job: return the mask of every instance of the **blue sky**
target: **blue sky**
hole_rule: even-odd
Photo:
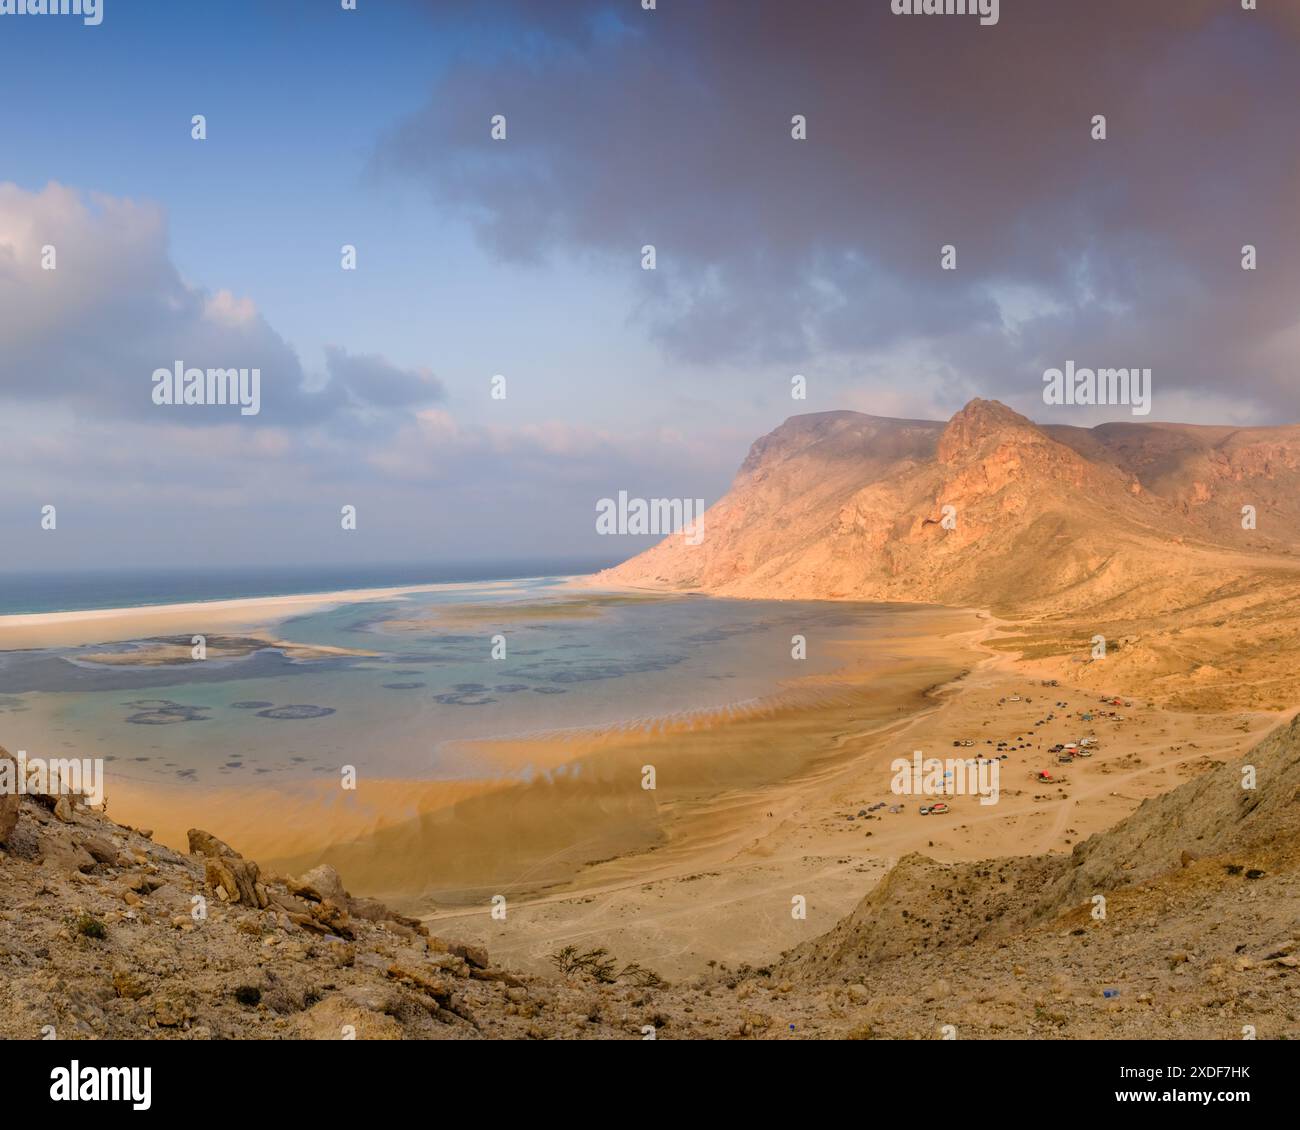
[[[893,19],[884,0],[663,2],[651,13],[634,0],[363,0],[350,12],[333,0],[200,3],[106,0],[101,27],[69,17],[0,16],[0,445],[7,451],[0,512],[20,567],[185,564],[202,544],[214,565],[625,554],[594,535],[595,500],[616,494],[717,499],[753,440],[796,412],[849,408],[885,415],[947,417],[972,396],[994,396],[1036,419],[1090,425],[1126,411],[1044,408],[1039,377],[1048,364],[1153,365],[1156,418],[1250,424],[1300,415],[1292,362],[1299,339],[1294,98],[1298,18],[1288,11],[1244,15],[1211,0],[1045,6],[1005,0],[996,28],[957,19]],[[188,364],[262,364],[269,407],[251,421],[160,412],[147,403],[148,373],[182,355]],[[339,538],[339,504],[360,507],[358,537]],[[1246,277],[1236,260],[1249,239],[1268,268]],[[1112,135],[1101,146],[1088,137],[1090,115],[1105,110]],[[34,521],[44,504],[61,506],[55,537]],[[958,245],[959,271],[938,272],[938,248]],[[791,112],[808,115],[809,141],[789,138]],[[58,271],[39,271],[40,247],[58,243]],[[489,117],[506,113],[510,139],[490,141]],[[641,243],[657,244],[659,270],[640,270]],[[339,270],[342,244],[357,246],[359,270]],[[808,376],[808,400],[789,399],[792,374]],[[487,395],[495,373],[507,375],[506,401]],[[207,116],[208,140],[189,137],[195,113]]]
[[[580,374],[616,359],[629,286],[611,277],[592,287],[590,267],[565,264],[503,265],[484,253],[465,224],[433,207],[421,190],[373,168],[378,136],[425,101],[451,58],[500,59],[525,48],[530,35],[448,21],[435,27],[418,5],[366,3],[351,13],[326,0],[204,5],[142,0],[108,0],[101,27],[32,17],[0,41],[0,59],[13,89],[33,91],[32,100],[10,100],[0,112],[6,154],[4,177],[34,191],[51,181],[121,197],[156,200],[167,210],[172,260],[188,280],[252,297],[266,317],[302,354],[305,364],[319,366],[327,342],[383,354],[400,365],[434,364],[444,380],[535,371],[532,404],[556,407],[593,388]],[[339,247],[346,242],[358,246],[360,270],[354,275],[339,271]],[[193,113],[206,114],[209,138],[199,145],[189,137]],[[590,311],[582,335],[575,335],[569,316],[578,304]],[[463,407],[486,407],[472,394]]]

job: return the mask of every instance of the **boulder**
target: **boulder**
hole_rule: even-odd
[[[427,935],[427,927],[418,919],[400,914],[376,899],[353,897],[349,899],[348,908],[353,917],[376,923],[383,923],[390,926],[395,925],[402,928],[399,932],[406,936],[411,932]]]
[[[311,917],[328,928],[330,932],[345,938],[352,937],[351,921],[348,911],[332,898],[318,903],[310,904],[309,912]]]
[[[109,841],[103,837],[92,835],[76,836],[76,843],[94,858],[98,863],[111,864],[116,862],[118,855],[118,849]]]
[[[464,960],[471,966],[486,970],[490,964],[489,955],[485,948],[466,943],[452,942],[448,944],[448,951]]]
[[[66,873],[92,870],[96,865],[95,859],[86,851],[61,835],[43,835],[40,844],[40,861],[43,866]]]
[[[258,881],[259,874],[256,862],[237,857],[208,857],[205,862],[205,880],[213,889],[226,892],[227,901],[241,903],[249,907],[261,909],[268,905],[265,890]]]
[[[198,829],[190,829],[187,833],[190,854],[218,858],[228,857],[241,860],[241,854],[233,849],[216,837],[205,831]]]
[[[327,864],[322,864],[305,873],[302,877],[296,879],[291,877],[286,880],[287,887],[292,893],[315,902],[333,901],[343,908],[349,905],[349,897],[335,868]]]

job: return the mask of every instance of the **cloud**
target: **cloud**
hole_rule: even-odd
[[[152,373],[180,362],[195,367],[261,369],[261,412],[245,419],[251,427],[301,428],[321,425],[345,431],[395,427],[410,409],[444,398],[444,388],[428,369],[402,369],[377,354],[352,354],[340,346],[327,349],[324,379],[308,379],[296,351],[269,325],[251,298],[184,282],[168,256],[166,217],[157,205],[80,192],[55,183],[33,193],[11,183],[0,183],[0,397],[15,401],[62,404],[79,414],[139,419],[164,426],[221,427],[230,423],[227,412],[202,408],[185,410],[153,404]],[[54,269],[45,269],[48,248],[52,249]]]
[[[396,125],[377,149],[378,168],[424,185],[438,205],[460,210],[494,254],[512,261],[585,253],[638,275],[641,245],[656,244],[659,270],[643,277],[638,316],[671,356],[697,363],[782,362],[846,353],[876,363],[892,352],[924,351],[932,368],[952,371],[952,384],[1013,397],[1037,385],[1043,368],[1074,355],[1155,368],[1157,389],[1212,395],[1227,382],[1258,411],[1300,409],[1286,343],[1295,330],[1300,289],[1300,191],[1297,42],[1300,18],[1294,10],[1252,12],[1213,0],[1005,1],[995,28],[966,17],[893,17],[886,2],[734,0],[658,7],[574,0],[562,25],[550,23],[551,7],[487,0],[476,11],[530,46],[508,65],[497,55],[467,55],[438,78],[425,106]],[[1260,272],[1239,269],[1244,243],[1260,246]],[[507,115],[508,141],[490,140],[489,117]],[[939,271],[940,247],[957,246],[958,271]],[[807,116],[808,141],[790,139],[793,114]],[[1106,141],[1089,136],[1095,114],[1107,117]],[[1039,296],[1032,313],[1018,307],[1016,294]]]
[[[440,381],[428,370],[402,370],[377,354],[352,355],[340,346],[326,346],[326,367],[332,384],[345,391],[354,401],[381,408],[408,408],[420,406],[446,399],[446,392]]]

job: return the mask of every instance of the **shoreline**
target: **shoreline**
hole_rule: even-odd
[[[480,582],[454,582],[268,596],[204,600],[178,603],[36,613],[19,613],[0,616],[0,651],[121,642],[155,634],[175,634],[197,624],[206,628],[266,627],[305,610],[320,610],[333,606],[391,599],[437,590],[451,591],[513,585],[533,578],[520,578]]]
[[[942,863],[1060,852],[1115,823],[1152,796],[1243,750],[1279,721],[1274,713],[1230,710],[1196,713],[1134,699],[1131,719],[1103,736],[1097,757],[1070,767],[1061,789],[1030,783],[1031,770],[1056,766],[1044,743],[1081,736],[1082,724],[1062,719],[1036,731],[1056,700],[1070,700],[1071,714],[1130,683],[1121,670],[1109,671],[1106,689],[1063,676],[1054,690],[1039,691],[1043,678],[1058,673],[1031,651],[991,644],[1024,626],[980,608],[889,602],[911,612],[883,635],[846,640],[835,672],[797,679],[794,693],[746,716],[661,717],[647,728],[611,728],[472,743],[485,771],[471,780],[369,779],[352,795],[328,780],[198,790],[121,780],[107,788],[114,818],[155,829],[159,840],[183,849],[188,827],[205,827],[281,873],[300,873],[322,861],[336,865],[348,886],[486,946],[523,970],[545,971],[551,954],[566,943],[600,945],[671,977],[697,973],[720,952],[759,966],[829,927],[858,903],[900,857],[918,851]],[[1028,739],[1005,764],[1001,804],[981,809],[972,797],[957,797],[944,817],[921,817],[917,798],[889,796],[890,760],[918,749],[943,758],[960,737],[977,739],[979,752],[1016,734]],[[218,601],[230,617],[390,597],[430,586]],[[83,627],[139,615],[131,610],[33,615]],[[509,925],[492,919],[489,904],[499,894],[510,900]],[[660,777],[656,793],[641,790],[639,773],[649,763]],[[152,606],[166,616],[191,615],[195,605]],[[807,920],[791,919],[790,899],[806,898]]]

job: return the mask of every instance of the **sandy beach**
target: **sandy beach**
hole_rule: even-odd
[[[698,973],[719,953],[759,963],[831,926],[899,857],[918,850],[942,862],[1063,851],[1213,763],[1239,754],[1280,719],[1273,711],[1186,712],[1122,696],[1121,721],[1104,717],[1096,687],[1042,684],[1050,672],[989,645],[1007,626],[975,610],[938,610],[914,639],[891,641],[888,668],[871,663],[871,646],[847,650],[836,676],[808,679],[754,712],[662,720],[648,727],[569,733],[509,742],[473,743],[482,778],[459,781],[367,780],[351,794],[324,780],[291,788],[161,789],[122,783],[109,791],[115,817],[152,828],[159,841],[182,845],[190,825],[219,829],[270,868],[294,874],[323,859],[336,865],[350,886],[491,947],[521,969],[546,970],[550,955],[566,943],[601,945],[672,977]],[[944,759],[964,739],[963,756],[1003,752],[1000,802],[982,807],[976,797],[951,796],[947,815],[921,816],[921,799],[890,794],[890,762],[915,750]],[[1061,767],[1048,746],[1094,734],[1095,754]],[[490,915],[493,896],[504,896],[510,911],[505,922]],[[656,769],[656,790],[640,788],[645,766]],[[790,916],[794,896],[806,899],[807,918]],[[1044,768],[1059,778],[1050,786],[1033,779]],[[524,764],[536,771],[528,782],[516,778]]]
[[[454,591],[459,588],[510,587],[511,582],[488,582],[474,585],[441,584],[350,590],[143,606],[0,616],[0,651],[119,642],[161,635],[263,629],[288,617],[341,604],[394,599],[436,588]]]
[[[157,841],[183,849],[191,826],[212,829],[275,871],[294,875],[324,860],[336,866],[352,891],[382,899],[491,948],[517,967],[541,972],[565,943],[601,945],[672,977],[698,973],[719,953],[758,964],[828,928],[899,858],[916,850],[942,862],[1063,851],[1216,761],[1238,755],[1282,717],[1271,710],[1192,710],[1132,697],[1054,654],[1026,656],[1014,647],[1020,630],[980,610],[918,607],[889,638],[841,643],[834,673],[798,678],[763,700],[728,709],[504,740],[466,742],[462,754],[478,771],[470,779],[430,780],[361,777],[355,790],[341,790],[335,775],[281,784],[167,785],[110,774],[107,800],[113,818],[152,830]],[[237,630],[274,642],[277,621],[309,609],[399,597],[424,588],[394,588],[151,607],[0,618],[0,646],[10,648],[105,643],[173,632]],[[1000,802],[982,807],[974,797],[951,797],[946,815],[922,816],[919,799],[892,795],[890,762],[915,750],[944,759],[963,741],[962,756],[1002,755]],[[387,623],[392,631],[469,627],[482,618],[477,611],[454,609]],[[1097,740],[1094,755],[1061,767],[1047,747],[1090,734]],[[508,900],[505,922],[489,914],[496,896]],[[1098,708],[1100,695],[1119,695],[1125,706]],[[807,901],[806,919],[789,913],[796,895]],[[655,769],[655,789],[641,787],[647,766]],[[1050,786],[1033,779],[1043,769],[1059,777]],[[130,662],[165,662],[147,650]],[[571,615],[562,606],[529,618]],[[1123,663],[1100,673],[1132,676]],[[656,599],[648,590],[627,599]]]
[[[554,951],[566,944],[607,946],[623,960],[641,961],[672,977],[698,974],[719,954],[758,965],[831,928],[900,857],[918,851],[943,863],[1072,850],[1073,845],[1113,825],[1142,802],[1247,749],[1284,717],[1272,712],[1205,714],[1165,710],[1129,698],[1123,722],[1082,723],[1070,715],[1099,703],[1096,691],[1060,685],[1046,689],[1010,656],[985,652],[976,635],[966,645],[981,653],[967,676],[932,691],[925,707],[872,731],[845,735],[844,755],[768,788],[732,789],[683,817],[656,850],[587,867],[570,890],[552,892],[513,911],[522,922],[496,923],[481,908],[441,910],[429,919],[494,947],[521,967],[543,970]],[[1002,762],[1001,800],[985,808],[972,796],[949,797],[950,814],[920,816],[921,799],[890,794],[890,761],[918,749],[942,759],[956,751],[976,755],[1014,736],[1026,741]],[[1096,731],[1100,747],[1092,757],[1061,767],[1046,747]],[[1034,726],[1059,700],[1071,705],[1047,725]],[[807,919],[792,918],[791,898],[806,898]],[[1046,786],[1033,778],[1040,769],[1055,771],[1060,783]],[[901,812],[867,811],[883,802],[901,805]],[[970,738],[978,747],[954,751],[952,742]]]

